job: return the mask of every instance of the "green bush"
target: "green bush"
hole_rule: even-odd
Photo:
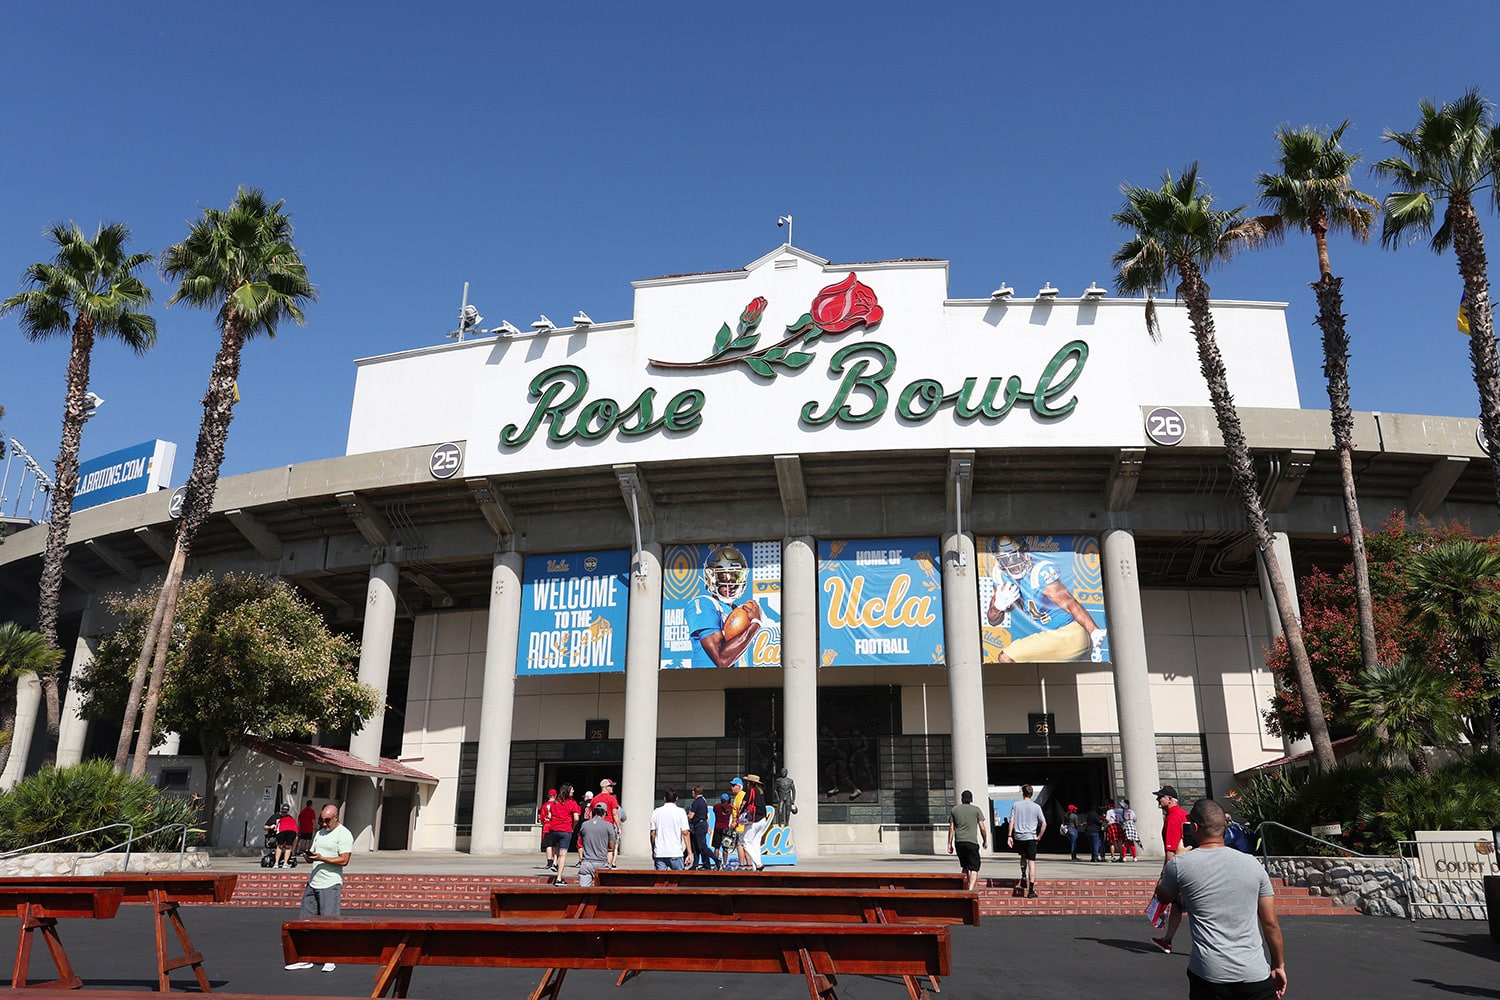
[[[169,824],[187,823],[189,845],[201,841],[196,803],[165,795],[147,781],[117,773],[108,761],[95,760],[64,768],[47,768],[17,784],[14,789],[0,795],[0,852],[7,852],[112,823],[131,823],[137,835]],[[44,848],[49,852],[98,851],[125,840],[127,833],[122,827],[76,837]],[[176,851],[181,837],[181,829],[164,832],[134,844],[133,851]]]
[[[1415,830],[1487,830],[1500,822],[1500,754],[1481,751],[1433,770],[1431,777],[1424,779],[1406,768],[1371,764],[1349,765],[1310,775],[1305,782],[1294,784],[1281,774],[1260,775],[1231,795],[1231,810],[1250,827],[1270,819],[1309,833],[1314,825],[1341,824],[1341,835],[1326,838],[1362,854],[1397,854],[1399,841],[1412,839]],[[1267,830],[1266,837],[1270,853],[1318,854],[1314,843],[1283,831]]]

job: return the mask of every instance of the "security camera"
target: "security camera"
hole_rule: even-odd
[[[777,224],[778,228],[785,227],[786,221],[784,217],[778,219]]]

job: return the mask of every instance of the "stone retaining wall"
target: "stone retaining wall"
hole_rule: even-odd
[[[0,877],[27,877],[110,874],[122,871],[123,851],[90,857],[76,853],[40,853],[16,856],[0,860]],[[177,852],[163,853],[136,852],[130,855],[128,870],[132,872],[174,872],[178,870],[179,856]],[[185,871],[207,869],[210,865],[210,854],[190,847],[182,857],[181,869]],[[75,871],[73,861],[82,857]]]
[[[1339,899],[1341,903],[1366,914],[1407,918],[1487,919],[1481,879],[1432,879],[1419,877],[1415,859],[1381,858],[1272,857],[1267,860],[1267,869],[1272,878],[1280,878],[1289,886],[1306,887],[1311,894]]]

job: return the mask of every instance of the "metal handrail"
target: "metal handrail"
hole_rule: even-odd
[[[187,824],[178,822],[165,825],[132,837],[126,841],[89,855],[81,855],[75,858],[70,871],[70,875],[77,875],[77,865],[83,860],[91,859],[110,852],[121,846],[126,847],[122,871],[128,871],[131,852],[130,845],[137,841],[153,836],[164,831],[181,828],[182,832],[180,840],[178,869],[181,873],[185,860],[186,840],[189,829]]]
[[[40,842],[0,854],[0,860],[29,853],[40,847],[63,842],[93,833],[115,828],[125,827],[133,837],[134,829],[132,824],[125,822],[116,822],[91,829]],[[107,851],[123,845],[117,844],[104,850]]]
[[[1355,857],[1365,858],[1370,856],[1341,845],[1274,821],[1267,820],[1261,823],[1256,829],[1257,834],[1261,836],[1261,852],[1263,859],[1270,857],[1266,844],[1266,839],[1263,832],[1267,827],[1275,827]]]

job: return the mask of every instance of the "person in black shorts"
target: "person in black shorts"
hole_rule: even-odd
[[[987,822],[983,810],[973,804],[972,791],[964,790],[961,795],[961,802],[951,810],[949,827],[948,850],[950,854],[956,854],[965,877],[965,888],[970,891],[975,890],[981,857],[981,846],[987,847]]]

